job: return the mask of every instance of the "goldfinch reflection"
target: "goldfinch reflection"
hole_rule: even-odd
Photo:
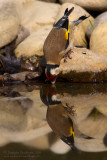
[[[75,115],[74,106],[70,107],[66,105],[65,107],[61,102],[61,98],[60,100],[61,94],[54,88],[49,86],[49,89],[44,87],[41,90],[40,94],[42,102],[46,104],[48,106],[47,110],[47,114],[46,115],[47,121],[49,125],[57,136],[70,146],[72,149],[77,150],[74,144],[75,140],[75,137],[86,138],[84,139],[89,139],[92,137],[89,137],[81,133],[78,129],[75,122]]]

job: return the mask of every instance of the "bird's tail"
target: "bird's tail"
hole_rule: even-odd
[[[62,26],[63,28],[64,23],[68,20],[68,17],[74,9],[74,7],[72,7],[69,11],[67,7],[66,11],[65,9],[64,16],[59,20],[58,21],[55,25],[54,23],[54,27],[57,27],[59,30]]]

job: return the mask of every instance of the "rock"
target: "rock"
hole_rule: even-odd
[[[6,146],[9,142],[8,140],[1,135],[0,136],[0,147]]]
[[[48,2],[52,2],[52,3],[57,1],[55,0],[39,0],[41,1]]]
[[[21,26],[18,34],[16,39],[15,46],[15,47],[20,43],[31,34],[29,33],[28,29],[24,28],[26,27]]]
[[[0,114],[1,112],[0,121],[0,135],[3,135],[3,138],[5,138],[11,142],[16,142],[27,141],[38,138],[39,137],[47,134],[51,132],[51,130],[48,125],[45,119],[46,115],[46,109],[47,109],[40,100],[39,90],[35,90],[32,92],[20,92],[20,96],[16,97],[3,97],[3,95],[0,99]],[[31,96],[32,98],[32,99],[30,98]],[[35,97],[36,94],[36,99]],[[34,98],[34,102],[33,100]],[[37,107],[37,111],[36,109]]]
[[[73,59],[67,59],[65,64],[63,59],[61,60],[60,71],[62,71],[62,74],[61,72],[60,77],[67,80],[71,82],[96,82],[107,81],[107,56],[105,54],[99,53],[95,53],[87,49],[83,48],[74,48],[72,53],[71,54],[71,58]]]
[[[72,92],[76,90],[77,92],[76,94],[64,93],[63,94],[61,98],[61,103],[65,106],[69,107],[69,108],[73,106],[74,112],[74,117],[71,113],[71,119],[75,118],[76,126],[74,127],[78,127],[78,130],[82,133],[88,136],[93,137],[93,139],[78,138],[76,135],[76,128],[74,128],[75,137],[75,141],[74,143],[77,148],[83,151],[94,152],[102,151],[106,151],[107,149],[103,142],[103,138],[105,137],[107,129],[107,126],[104,125],[107,123],[107,118],[104,113],[103,115],[100,111],[101,107],[103,112],[106,111],[107,103],[106,101],[107,95],[106,93],[99,93],[95,88],[95,92],[88,94],[79,93],[76,89],[72,87]],[[100,126],[100,128],[98,131],[98,126]],[[86,88],[89,86],[87,85],[85,86],[87,86]],[[86,102],[88,103],[84,103],[84,101]],[[103,127],[104,126],[106,127]],[[85,145],[82,145],[83,144]]]
[[[52,147],[51,145],[50,150],[56,154],[65,154],[71,150],[71,148],[64,142],[62,140],[58,139],[53,145],[52,143]]]
[[[28,141],[25,142],[24,145],[32,147],[43,150],[45,149],[49,149],[50,146],[49,139],[48,135],[44,135],[44,136],[39,137],[35,139]]]
[[[94,27],[95,28],[100,25],[106,22],[107,22],[107,12],[103,12],[103,13],[96,17],[94,21],[92,23]],[[90,25],[87,30],[86,35],[87,33],[87,35],[89,39],[91,35],[94,30],[91,25]]]
[[[40,76],[39,72],[35,72],[27,71],[26,72],[22,71],[24,72],[14,73],[16,74],[11,74],[10,77],[9,76],[9,74],[7,78],[5,77],[7,76],[3,77],[4,81],[8,81],[8,79],[10,79],[12,81],[22,81],[22,82],[26,81],[26,79],[32,80],[30,79],[36,78]]]
[[[33,1],[37,1],[37,0],[20,0],[23,1],[23,4]],[[56,2],[56,0],[38,0],[39,1],[50,2]]]
[[[21,3],[20,5],[19,1],[9,0],[5,1],[1,0],[0,3],[0,47],[2,47],[6,45],[15,39],[18,34],[20,27],[20,16],[19,12],[21,11]]]
[[[105,54],[106,56],[106,60],[107,58],[107,22],[104,23],[100,25],[97,25],[99,26],[95,28],[91,35],[90,40],[90,48],[92,51],[97,53],[98,52],[102,53],[100,54]]]
[[[103,141],[103,139],[99,138],[90,140],[88,139],[76,138],[75,141],[75,145],[78,149],[79,150],[86,152],[104,152],[105,151],[106,153],[107,149],[104,144]],[[106,124],[106,120],[103,124],[105,125]],[[100,122],[99,125],[101,125]],[[89,127],[90,129],[90,126]]]
[[[106,94],[102,93],[98,93],[96,90],[96,93],[91,92],[90,94],[84,94],[82,93],[78,94],[77,92],[77,95],[73,96],[70,94],[66,93],[62,94],[65,95],[61,97],[61,101],[64,106],[65,106],[67,102],[67,105],[70,107],[74,106],[74,108],[73,108],[75,111],[77,116],[75,117],[76,119],[77,124],[78,122],[78,127],[80,126],[82,127],[82,122],[87,119],[92,119],[92,121],[95,117],[97,119],[101,118],[106,119],[104,111],[106,111],[107,104],[106,102],[107,94],[105,93]],[[97,115],[95,115],[95,113],[94,109],[96,109],[101,113]],[[84,102],[84,98],[87,102],[85,105]],[[85,130],[89,130],[91,129],[86,129],[84,128],[85,133],[87,131]],[[93,136],[97,136],[97,132],[96,135]],[[86,85],[85,88],[86,90]],[[94,126],[93,129],[94,131]],[[82,128],[81,130],[82,133]],[[103,132],[102,135],[104,134]],[[89,135],[92,136],[94,135]],[[92,133],[91,131],[90,133]],[[74,91],[74,88],[73,89]]]
[[[105,110],[102,106],[99,106],[98,109],[103,115],[107,116],[107,108],[105,106]],[[105,105],[106,105],[106,104],[105,103]]]
[[[107,10],[107,1],[105,0],[100,1],[102,0],[93,0],[95,1],[91,0],[86,0],[88,1],[80,0],[60,0],[61,3],[64,3],[69,2],[74,3],[86,9],[95,11],[99,11],[100,9],[100,11],[104,10],[102,11]]]
[[[98,151],[96,152],[101,151],[107,151],[107,149],[105,145],[104,144],[103,140],[106,134],[107,127],[104,125],[107,123],[107,117],[102,115],[98,115],[95,119],[95,117],[90,117],[92,116],[87,117],[85,120],[81,121],[81,123],[83,125],[79,125],[80,123],[78,124],[79,126],[79,129],[85,133],[87,135],[89,135],[95,138],[91,140],[82,140],[78,139],[76,142],[76,144],[78,147],[79,148],[84,151],[94,152]],[[98,126],[104,126],[106,127],[100,127],[100,130],[98,130]]]
[[[85,20],[76,27],[75,26],[74,35],[74,46],[82,46],[87,47],[87,42],[85,37],[85,33],[88,27],[89,26],[90,26],[89,20],[93,21],[94,19],[89,13],[79,6],[72,3],[64,3],[61,7],[60,11],[56,19],[57,19],[56,21],[62,17],[66,8],[70,8],[69,9],[73,7],[74,7],[74,9],[72,13],[70,14],[69,19],[71,21],[73,21],[79,18],[80,16],[87,15],[87,16],[90,15],[90,16],[89,18]]]
[[[26,27],[31,32],[40,27],[46,25],[52,25],[54,23],[56,16],[57,15],[60,8],[60,5],[59,4],[49,3],[37,1],[32,1],[28,3],[25,3],[24,7],[23,5],[22,20],[22,25]]]
[[[36,118],[38,118],[44,120],[46,119],[46,116],[47,108],[42,102],[40,98],[40,95],[39,90],[34,90],[31,92],[21,92],[22,95],[26,97],[29,97],[33,102],[33,106],[30,111],[30,113],[34,114]]]
[[[21,43],[19,44],[15,50],[15,55],[16,53],[17,57],[21,56],[30,57],[34,55],[41,56],[43,56],[43,45],[46,38],[48,34],[52,27],[51,25],[47,26],[42,27],[34,32],[27,38]]]
[[[35,0],[19,0],[22,1],[23,4],[33,1],[37,1]]]

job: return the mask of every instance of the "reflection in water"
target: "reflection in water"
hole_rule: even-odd
[[[95,85],[87,84],[75,84],[69,85],[63,84],[59,84],[53,87],[51,85],[43,84],[44,85],[24,86],[26,85],[15,86],[1,87],[0,90],[0,143],[1,149],[4,144],[4,148],[7,143],[14,142],[19,142],[27,146],[40,149],[49,149],[57,153],[65,153],[70,150],[66,144],[65,144],[52,134],[52,131],[73,149],[75,150],[79,150],[93,152],[107,151],[107,89],[107,84],[99,84]]]
[[[64,105],[61,101],[61,95],[59,91],[57,91],[56,87],[52,87],[52,86],[48,88],[42,87],[40,97],[41,95],[41,100],[48,106],[47,111],[47,116],[46,114],[47,121],[50,126],[57,136],[58,136],[73,149],[76,150],[76,148],[74,144],[75,137],[77,137],[87,139],[93,139],[93,138],[86,135],[80,132],[76,123],[76,119],[75,106],[70,106],[70,108],[66,101]]]
[[[107,122],[107,87],[103,88],[98,87],[101,85],[85,85],[81,86],[77,85],[66,87],[64,88],[59,86],[57,87],[47,86],[43,85],[41,91],[41,100],[42,100],[44,104],[48,106],[47,111],[47,121],[50,126],[52,129],[56,134],[58,136],[71,147],[71,148],[76,149],[76,148],[84,151],[102,151],[107,150],[107,125],[105,125]]]

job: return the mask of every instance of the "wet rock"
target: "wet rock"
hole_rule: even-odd
[[[107,12],[103,12],[103,13],[96,17],[94,21],[92,23],[94,27],[95,28],[100,25],[106,22],[107,22]],[[91,25],[90,25],[87,30],[86,35],[87,33],[87,35],[89,39],[91,35],[94,30]]]
[[[107,104],[106,102],[107,94],[99,93],[93,93],[88,95],[86,94],[79,94],[71,96],[70,94],[64,93],[63,92],[63,97],[62,95],[61,100],[62,104],[70,107],[74,106],[74,117],[72,114],[70,117],[71,119],[75,118],[75,123],[77,128],[78,126],[79,131],[88,136],[93,137],[93,139],[78,138],[75,134],[75,143],[74,141],[75,147],[76,147],[81,150],[90,152],[106,151],[107,149],[104,144],[103,141],[103,139],[106,133],[107,129],[107,127],[103,127],[107,122],[107,117],[99,111],[102,106],[102,112],[106,111]],[[76,134],[75,130],[77,130],[74,127],[74,133]],[[100,128],[98,131],[98,126],[100,126]],[[88,103],[84,103],[85,100]]]
[[[53,144],[52,145],[50,148],[50,150],[56,154],[65,154],[71,150],[71,149],[67,144],[62,141],[62,140],[59,139]]]
[[[74,108],[75,111],[77,115],[76,117],[75,117],[78,124],[79,125],[77,126],[82,125],[81,122],[88,118],[93,120],[99,118],[99,117],[102,118],[102,116],[105,120],[106,119],[105,114],[102,113],[105,111],[106,111],[106,107],[107,105],[106,100],[107,96],[106,92],[105,94],[100,93],[96,92],[98,93],[84,94],[78,94],[74,96],[71,95],[67,93],[66,94],[65,92],[63,97],[61,97],[62,104],[65,106],[66,102],[69,107],[70,107],[74,106],[73,110]],[[85,105],[84,102],[84,98],[87,102]],[[97,115],[96,114],[96,110],[99,111]],[[101,108],[102,106],[102,110],[101,112]],[[97,132],[96,135],[97,137]],[[103,130],[103,127],[102,128]]]
[[[41,75],[37,72],[32,72],[28,71],[30,72],[27,71],[26,72],[22,72],[14,74],[11,74],[10,76],[11,80],[17,80],[22,81],[22,82],[26,80],[26,79],[29,80],[39,77]]]
[[[15,81],[19,81],[19,83],[22,82],[28,83],[30,80],[35,79],[35,82],[38,82],[38,78],[39,79],[41,74],[38,72],[32,71],[34,72],[30,71],[26,71],[24,72],[25,71],[17,73],[11,74],[5,73],[4,75],[0,75],[0,83],[4,84],[7,83],[11,83]]]
[[[0,136],[0,147],[2,147],[8,144],[9,142],[9,140],[8,140],[2,136]]]
[[[87,152],[100,152],[107,151],[107,150],[103,142],[102,138],[95,139],[89,140],[77,138],[75,141],[75,145],[79,150]],[[106,124],[106,120],[103,124],[104,126]]]
[[[21,6],[18,0],[17,2],[12,0],[10,2],[9,0],[5,1],[1,0],[0,3],[0,47],[2,47],[6,45],[15,39],[19,31],[20,27],[20,14],[19,14],[21,10]]]
[[[16,53],[17,57],[22,56],[26,57],[30,57],[34,55],[41,56],[43,56],[43,45],[46,38],[48,34],[52,27],[53,26],[48,25],[50,26],[46,26],[42,27],[41,28],[34,32],[21,43],[19,44],[15,50],[15,55]]]
[[[0,121],[0,135],[3,135],[3,138],[5,138],[10,141],[15,142],[26,141],[34,139],[47,134],[51,132],[51,130],[47,124],[46,119],[45,121],[46,112],[46,108],[39,99],[40,99],[39,95],[39,91],[36,90],[27,94],[26,92],[20,92],[20,96],[16,97],[3,97],[3,95],[0,99],[0,114],[1,112]],[[32,98],[32,99],[30,98],[31,96]],[[35,99],[34,100],[34,101],[31,100]],[[36,99],[35,97],[36,94]]]
[[[62,72],[60,76],[62,78],[71,82],[90,82],[107,81],[107,58],[105,54],[99,53],[95,53],[87,49],[83,48],[74,48],[72,53],[71,54],[71,59],[67,59],[65,63],[64,64],[64,60],[62,59],[60,67],[60,69]]]
[[[32,1],[28,3],[25,3],[24,7],[23,5],[22,20],[22,25],[26,27],[31,32],[40,27],[44,25],[52,25],[54,23],[56,16],[57,15],[60,8],[60,5],[59,4],[49,3],[38,1]]]
[[[101,0],[94,0],[96,1],[90,0],[85,1],[83,0],[60,0],[61,3],[64,3],[69,2],[74,3],[81,6],[82,7],[89,10],[97,11],[102,10],[106,10],[107,8],[107,1],[105,0],[99,1]]]
[[[21,92],[22,95],[26,97],[29,97],[33,102],[33,107],[35,108],[29,108],[31,109],[30,112],[35,115],[36,118],[41,118],[39,119],[45,120],[46,118],[46,114],[47,108],[42,102],[40,99],[40,95],[39,90],[34,90],[31,92]]]
[[[91,35],[90,40],[90,48],[92,51],[97,53],[98,52],[99,52],[104,55],[105,54],[107,56],[107,22],[104,23],[100,25],[97,25],[99,26],[95,28]],[[105,58],[107,59],[107,57]]]
[[[89,141],[89,143],[87,139],[86,141],[84,140],[77,139],[79,140],[77,140],[77,144],[81,150],[88,151],[92,152],[91,151],[97,152],[95,151],[99,152],[97,151],[106,151],[107,149],[104,144],[103,139],[106,133],[107,127],[100,127],[100,129],[98,132],[98,126],[105,126],[106,122],[107,124],[107,119],[106,117],[102,115],[103,116],[98,115],[100,116],[97,116],[97,118],[88,117],[88,118],[84,120],[86,121],[81,121],[82,125],[78,128],[81,128],[79,129],[85,132],[83,133],[89,134],[90,132],[91,137],[93,134],[94,139]],[[84,145],[86,146],[87,144],[87,147],[84,147]],[[89,126],[88,130],[87,127],[87,126]],[[81,144],[80,142],[81,140]]]
[[[31,147],[34,147],[38,149],[49,149],[50,146],[49,141],[48,135],[44,135],[44,136],[39,137],[30,141],[27,141],[23,144]]]
[[[90,17],[89,18],[85,20],[76,27],[75,26],[74,35],[74,46],[82,46],[86,47],[87,45],[87,43],[85,35],[86,31],[88,27],[89,26],[90,26],[89,20],[93,21],[94,19],[91,15],[81,7],[72,3],[64,3],[61,7],[60,11],[56,19],[57,19],[56,21],[63,16],[65,9],[67,8],[71,9],[70,8],[74,7],[74,11],[70,14],[69,19],[71,21],[73,21],[77,19],[81,16],[85,15],[89,16],[90,15]]]

